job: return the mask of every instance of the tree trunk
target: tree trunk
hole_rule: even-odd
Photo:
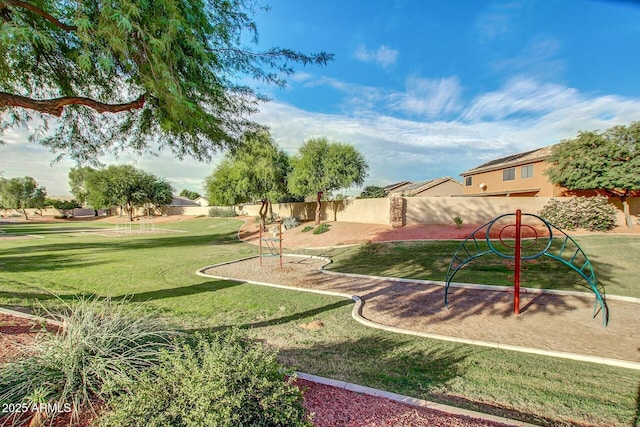
[[[320,223],[321,206],[322,204],[321,199],[323,192],[318,192],[317,195],[317,204],[315,214],[315,225],[319,225]]]
[[[629,203],[626,196],[622,196],[621,198],[625,220],[626,224],[629,229],[633,229],[634,228],[633,219],[630,213],[630,208]]]
[[[267,231],[266,226],[266,215],[268,210],[268,206],[269,204],[268,199],[263,199],[261,202],[261,207],[259,211],[259,215],[261,219],[261,222],[260,227],[261,225],[263,231]]]
[[[97,217],[98,215],[98,210],[95,210],[94,208],[94,216]]]
[[[25,207],[24,209],[23,207],[22,212],[24,216],[26,221],[28,221],[28,218],[29,220]]]

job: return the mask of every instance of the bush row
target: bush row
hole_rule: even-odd
[[[551,199],[543,208],[539,214],[557,227],[572,230],[579,228],[583,228],[593,231],[605,231],[613,229],[616,223],[616,217],[617,209],[608,203],[608,198],[601,196],[596,197],[576,197],[563,201],[556,199]]]

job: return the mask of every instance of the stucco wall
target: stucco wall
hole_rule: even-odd
[[[551,197],[409,197],[403,198],[404,225],[425,224],[453,224],[453,217],[460,216],[465,224],[483,224],[500,215],[507,213],[514,213],[518,208],[524,213],[538,214],[545,204],[549,201]],[[380,199],[360,199],[336,202],[337,209],[333,208],[332,202],[323,203],[321,215],[321,220],[383,224],[387,225],[391,224],[390,214],[391,198]],[[315,202],[273,205],[274,214],[284,217],[294,216],[302,220],[313,220],[315,215]],[[634,217],[634,222],[640,226],[640,198],[629,198],[631,213]],[[618,225],[625,225],[622,207],[618,199],[609,199],[619,210],[617,221]],[[259,205],[244,206],[240,213],[253,216],[258,215]],[[561,200],[566,199],[562,197],[556,197]]]
[[[411,197],[401,198],[403,225],[426,224],[453,224],[453,217],[460,216],[465,224],[483,224],[501,214],[512,213],[519,209],[524,213],[538,214],[544,205],[549,201],[550,197]],[[391,198],[380,198],[378,199],[360,199],[331,202],[323,202],[323,208],[321,212],[321,220],[368,223],[391,225]],[[313,220],[315,216],[315,202],[277,204],[273,206],[273,213],[283,218],[294,216],[303,221]],[[165,208],[165,213],[171,215],[187,215],[191,216],[208,215],[211,207],[185,206]],[[640,227],[640,197],[628,199],[634,223]],[[235,209],[240,215],[257,216],[261,205],[248,205]],[[611,198],[610,202],[618,208],[617,223],[621,226],[626,225],[620,199]],[[43,210],[43,216],[59,216],[63,212],[53,210]],[[30,218],[38,218],[33,209],[27,209]],[[2,214],[19,214],[10,210]],[[118,209],[114,208],[111,213],[116,215]],[[143,215],[141,209],[136,215]],[[107,212],[100,210],[101,215]]]
[[[549,197],[460,197],[446,198],[432,197],[424,198],[407,198],[406,211],[406,225],[429,223],[434,224],[453,224],[453,217],[460,216],[465,224],[483,224],[502,214],[513,213],[518,209],[525,213],[537,214],[548,201]]]
[[[321,212],[321,220],[368,223],[379,224],[390,224],[390,202],[388,198],[380,198],[378,199],[360,199],[323,202]],[[313,220],[315,217],[316,202],[303,202],[299,203],[295,203],[273,204],[273,213],[283,218],[294,216],[303,221]],[[258,215],[260,205],[248,205],[241,208],[240,213],[252,216]]]

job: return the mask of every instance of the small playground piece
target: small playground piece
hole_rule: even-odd
[[[283,264],[282,257],[282,221],[278,220],[269,230],[272,237],[263,237],[263,228],[261,223],[259,227],[259,252],[260,266],[263,267],[263,257],[279,257],[280,270]],[[268,254],[263,251],[263,245],[268,250]]]
[[[609,315],[607,305],[604,299],[604,289],[598,284],[592,265],[587,256],[575,240],[540,216],[521,212],[517,210],[515,214],[505,214],[497,217],[477,229],[462,242],[454,254],[448,268],[446,279],[444,302],[448,308],[448,290],[455,275],[470,262],[482,256],[489,254],[494,254],[513,262],[514,302],[514,314],[520,314],[520,289],[522,262],[545,256],[560,262],[579,274],[587,282],[589,289],[595,294],[596,300],[594,306],[593,318],[602,311],[604,327],[607,326]],[[550,251],[554,240],[554,230],[559,234],[560,247],[556,254]],[[486,239],[486,248],[479,243]],[[496,235],[498,239],[491,239]]]
[[[148,214],[136,218],[133,220],[126,216],[115,216],[115,223],[114,232],[118,235],[130,235],[140,233],[146,233],[150,232],[152,233],[156,231],[156,225],[155,216]]]

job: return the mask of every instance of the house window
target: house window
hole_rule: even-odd
[[[468,176],[466,177],[465,178],[465,186],[471,186],[473,181],[473,177],[472,176]]]
[[[507,169],[503,170],[503,181],[515,180],[515,168],[509,168],[511,169]]]
[[[525,165],[527,166],[522,166],[521,171],[521,178],[528,178],[533,177],[533,165]]]

